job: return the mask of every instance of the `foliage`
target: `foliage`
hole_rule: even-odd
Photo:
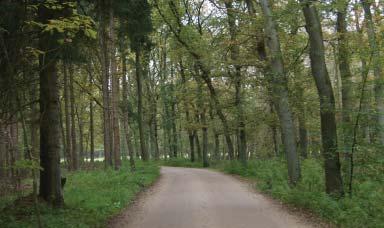
[[[70,173],[66,176],[68,180],[65,189],[64,194],[66,206],[62,209],[53,209],[42,204],[39,205],[43,227],[104,227],[108,219],[115,215],[127,206],[134,198],[136,194],[144,188],[149,186],[159,175],[159,166],[155,163],[138,163],[135,173],[130,172],[129,165],[124,163],[123,167],[118,171],[110,169],[106,170],[99,169],[90,171],[79,171],[75,173]],[[0,214],[0,227],[35,227],[37,223],[34,213],[33,205],[28,205],[25,207],[15,207],[8,205]]]

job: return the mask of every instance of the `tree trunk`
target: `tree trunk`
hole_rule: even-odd
[[[66,152],[68,169],[69,171],[73,169],[72,146],[71,135],[70,114],[70,104],[69,87],[68,68],[67,70],[68,64],[65,62],[63,62],[64,85],[64,104],[65,122],[65,126],[66,148]]]
[[[320,101],[320,109],[321,129],[323,153],[324,159],[326,192],[337,197],[340,197],[344,195],[343,185],[340,168],[339,154],[337,151],[337,134],[335,114],[335,101],[330,80],[326,66],[322,31],[318,13],[315,6],[312,1],[304,0],[300,0],[303,4],[303,11],[306,23],[306,29],[309,36],[311,67],[313,77],[314,77],[318,92]]]
[[[347,161],[346,170],[347,175],[350,176],[349,172],[351,163],[351,156],[353,136],[353,126],[351,113],[353,113],[353,103],[352,76],[350,68],[350,58],[349,47],[347,37],[347,29],[346,14],[348,6],[348,1],[342,0],[341,3],[340,8],[337,13],[337,17],[336,28],[338,35],[338,60],[339,64],[338,66],[342,83],[341,94],[342,92],[342,114],[343,146],[343,150],[345,157]]]
[[[238,64],[239,53],[240,51],[239,46],[236,42],[237,37],[236,18],[235,13],[233,7],[233,1],[231,0],[225,2],[225,5],[227,13],[227,17],[229,28],[230,37],[231,43],[230,49],[231,53],[231,60],[233,61],[235,71],[232,75],[234,79],[235,83],[235,104],[237,111],[237,135],[238,153],[240,161],[245,165],[247,160],[246,136],[245,127],[243,106],[242,91],[242,81],[241,68]]]
[[[77,141],[76,131],[75,110],[75,102],[74,83],[74,71],[73,66],[71,63],[69,66],[69,82],[70,102],[70,107],[71,127],[71,136],[72,156],[71,154],[72,162],[72,166],[73,170],[77,170],[78,168],[78,160]]]
[[[232,140],[230,136],[230,132],[228,123],[226,118],[224,114],[223,113],[220,102],[217,96],[216,90],[214,88],[212,84],[212,79],[211,81],[209,70],[205,69],[204,65],[199,61],[201,61],[198,57],[197,62],[199,67],[202,72],[201,76],[204,81],[206,84],[210,93],[211,99],[213,100],[215,109],[220,120],[221,120],[223,127],[224,134],[226,141],[228,149],[228,153],[230,160],[234,160],[234,150]]]
[[[112,85],[112,116],[113,138],[113,147],[114,167],[116,170],[120,169],[121,165],[120,139],[119,113],[119,77],[116,73],[115,39],[114,22],[114,14],[112,4],[113,0],[110,0],[111,4],[109,10],[109,17],[110,23],[109,21],[110,43],[110,60],[111,68],[110,73],[111,71]]]
[[[135,169],[134,151],[131,138],[131,132],[129,126],[129,112],[128,108],[129,103],[128,98],[128,88],[127,73],[126,56],[123,50],[122,53],[122,58],[121,56],[122,64],[122,90],[123,88],[122,95],[122,99],[123,103],[122,108],[122,121],[127,145],[130,164],[130,167],[133,172]]]
[[[79,157],[78,155],[79,161],[79,165],[81,165],[84,161],[84,125],[82,121],[81,116],[78,110],[78,108],[76,108],[76,114],[78,122],[79,136]]]
[[[375,28],[374,27],[374,23],[372,19],[372,14],[370,9],[371,5],[371,1],[361,0],[363,7],[365,15],[364,17],[366,22],[368,39],[372,57],[373,68],[375,80],[375,85],[374,89],[376,105],[377,121],[377,141],[382,145],[384,145],[384,75],[382,71],[382,67],[380,51],[380,47],[377,41]]]
[[[173,100],[172,103],[171,109],[172,123],[172,147],[173,155],[176,159],[178,155],[178,142],[177,138],[178,138],[177,134],[176,123],[176,104]]]
[[[203,98],[202,84],[200,80],[197,80],[198,86],[197,90],[197,94],[199,94],[198,101],[198,102],[200,113],[196,115],[200,117],[200,119],[202,127],[202,135],[203,139],[202,146],[203,146],[202,151],[203,167],[207,167],[209,166],[208,155],[208,131],[206,119],[206,112],[204,103]]]
[[[95,145],[94,126],[94,106],[92,98],[91,98],[89,103],[90,115],[89,129],[90,139],[90,162],[93,163],[94,163],[95,155]],[[90,70],[89,73],[89,81],[91,86],[93,83],[93,76]]]
[[[185,74],[184,67],[182,60],[179,61],[180,73],[183,89],[183,97],[185,113],[187,124],[187,129],[189,142],[190,150],[190,158],[191,162],[194,162],[195,160],[194,145],[194,136],[193,131],[189,125],[192,125],[191,120],[189,106],[189,102],[187,99],[187,83]]]
[[[101,53],[102,85],[103,109],[103,141],[104,147],[105,167],[112,166],[112,162],[111,151],[112,144],[111,139],[112,139],[110,115],[110,106],[109,83],[110,78],[109,71],[109,67],[110,67],[109,63],[110,59],[109,60],[108,45],[108,33],[107,29],[108,25],[108,12],[106,12],[108,8],[108,3],[104,0],[99,0],[100,19],[99,36]]]
[[[194,130],[194,135],[195,143],[197,151],[197,157],[198,161],[201,161],[201,147],[200,145],[198,131],[196,130]]]
[[[48,202],[51,206],[59,207],[63,206],[64,201],[62,192],[61,183],[60,158],[60,143],[59,98],[59,90],[57,68],[56,69],[57,59],[57,54],[51,50],[57,50],[56,35],[46,32],[40,35],[39,44],[39,49],[45,54],[40,54],[39,58],[40,74],[40,153],[40,165],[42,168],[40,172],[40,185],[39,194],[41,198]],[[55,11],[47,8],[43,5],[39,5],[38,12],[39,21],[43,23],[48,23],[48,20],[57,19],[58,15]]]
[[[146,143],[144,131],[143,120],[143,114],[142,93],[142,80],[143,74],[142,76],[141,55],[141,47],[139,46],[135,48],[136,62],[136,80],[137,86],[138,106],[138,124],[140,141],[141,155],[141,156],[144,161],[148,161],[149,157],[148,152],[146,147]]]
[[[289,105],[288,96],[288,82],[285,73],[280,44],[276,27],[268,0],[259,0],[265,17],[265,29],[266,43],[270,52],[270,57],[269,57],[271,69],[270,68],[271,73],[270,78],[273,94],[274,103],[276,106],[279,117],[282,133],[283,142],[286,153],[288,165],[288,175],[290,184],[295,185],[299,180],[301,175],[300,170],[299,157],[297,152],[295,132],[295,127]]]
[[[152,109],[152,118],[153,136],[153,142],[154,156],[155,160],[159,160],[160,157],[159,152],[158,135],[158,131],[157,114],[157,103],[156,99],[158,98],[154,98],[153,101],[154,101],[152,105],[153,106]]]

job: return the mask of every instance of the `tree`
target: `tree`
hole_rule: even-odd
[[[314,77],[318,92],[320,101],[320,107],[321,129],[323,155],[324,159],[326,193],[339,197],[344,195],[343,185],[340,168],[339,155],[337,151],[337,135],[335,113],[335,100],[330,80],[326,66],[322,30],[316,7],[311,0],[301,0],[303,7],[303,11],[306,23],[306,29],[309,37],[310,45],[310,54],[312,75]]]
[[[270,72],[270,80],[273,93],[274,103],[278,112],[282,133],[283,142],[286,153],[288,165],[288,175],[290,184],[295,185],[299,180],[301,175],[300,170],[299,157],[297,151],[293,118],[289,107],[287,78],[286,78],[280,45],[275,23],[273,19],[271,8],[268,0],[261,0],[260,2],[265,18],[265,29],[266,43],[269,50]]]
[[[364,17],[366,22],[368,39],[369,44],[372,55],[373,69],[374,74],[375,78],[375,86],[374,91],[375,95],[377,118],[377,141],[382,145],[384,145],[384,85],[384,75],[382,71],[381,62],[380,48],[377,41],[374,23],[372,19],[371,6],[371,1],[365,0],[361,0],[362,5],[364,10]]]
[[[56,50],[58,46],[58,36],[56,32],[52,34],[49,32],[42,32],[39,41],[39,49],[44,53],[39,55],[40,73],[40,164],[42,168],[40,172],[40,188],[39,193],[40,197],[55,207],[62,207],[64,202],[61,186],[60,154],[60,144],[59,99],[59,93],[57,67],[57,58],[55,53],[49,50]],[[61,12],[57,10],[54,10],[44,4],[40,4],[38,10],[38,18],[40,23],[47,24],[49,20],[56,19],[60,16]]]

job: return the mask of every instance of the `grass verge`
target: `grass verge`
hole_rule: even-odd
[[[39,205],[43,227],[105,227],[107,221],[126,207],[133,200],[137,193],[154,182],[159,175],[159,167],[157,163],[149,162],[146,163],[138,162],[136,171],[134,173],[130,172],[128,164],[124,164],[120,171],[110,170],[102,170],[80,171],[67,174],[67,183],[64,190],[65,207],[61,209],[53,209],[43,204]],[[4,200],[2,205],[7,209],[3,209],[0,214],[0,227],[37,227],[37,219],[32,203],[25,203],[22,205],[13,206],[9,201],[7,206]]]

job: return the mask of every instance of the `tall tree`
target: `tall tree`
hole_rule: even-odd
[[[265,29],[266,43],[269,50],[270,72],[270,80],[273,93],[274,103],[276,107],[279,117],[282,133],[282,137],[285,151],[287,156],[289,180],[290,184],[295,185],[299,180],[301,175],[300,170],[299,157],[297,151],[295,132],[295,128],[291,111],[289,106],[288,95],[288,84],[285,72],[283,59],[275,21],[274,21],[270,5],[268,0],[259,0],[265,17]]]
[[[242,80],[241,67],[239,64],[240,46],[237,41],[237,35],[238,31],[236,24],[236,20],[238,20],[235,13],[235,9],[233,7],[233,2],[234,1],[230,0],[225,2],[225,6],[226,10],[230,36],[231,46],[230,44],[231,60],[234,65],[234,72],[230,72],[234,80],[235,86],[235,103],[237,115],[237,139],[239,158],[242,163],[246,165],[247,155],[246,132],[245,128],[244,113],[243,107],[242,88]]]
[[[75,101],[74,80],[74,68],[73,64],[69,64],[69,82],[70,102],[70,107],[71,127],[71,136],[72,156],[71,154],[72,162],[72,166],[73,170],[77,170],[78,168],[78,147],[77,142],[76,123],[75,119],[76,115]]]
[[[326,66],[324,49],[322,29],[318,13],[313,0],[301,0],[304,15],[306,23],[306,29],[309,36],[311,68],[313,77],[314,77],[318,92],[320,101],[320,113],[321,127],[322,145],[324,161],[326,193],[339,197],[344,195],[343,185],[340,168],[339,154],[337,151],[337,134],[335,114],[335,100],[330,79],[328,73]]]
[[[114,167],[117,171],[121,166],[120,143],[120,136],[119,113],[119,86],[120,88],[119,81],[119,77],[117,73],[116,64],[116,57],[115,38],[116,40],[115,33],[115,19],[113,5],[114,1],[110,0],[109,17],[109,26],[110,56],[110,69],[112,84],[111,91],[112,89],[112,96],[111,100],[112,106],[112,117],[113,139],[113,147]]]
[[[110,73],[110,61],[108,49],[109,48],[108,41],[109,40],[108,33],[108,28],[109,4],[109,0],[98,0],[99,18],[99,39],[101,56],[102,84],[103,115],[103,138],[105,163],[105,167],[112,166],[112,159],[111,155],[112,151],[112,140],[110,106],[110,91],[109,87]]]
[[[67,66],[69,65],[65,62],[63,62],[64,88],[64,103],[65,123],[66,128],[65,126],[66,148],[66,154],[68,170],[69,170],[73,169],[72,148],[71,127],[70,110],[70,101],[69,82],[68,71]]]
[[[58,207],[63,206],[64,201],[61,186],[60,153],[60,148],[59,93],[57,67],[57,53],[50,50],[57,50],[58,46],[58,36],[57,32],[50,33],[49,31],[40,33],[39,44],[39,48],[43,53],[39,55],[40,75],[40,164],[42,168],[40,172],[40,185],[39,193],[40,197],[52,205]],[[59,19],[61,12],[50,7],[44,4],[39,4],[38,11],[38,18],[40,23],[47,24],[49,20]]]

